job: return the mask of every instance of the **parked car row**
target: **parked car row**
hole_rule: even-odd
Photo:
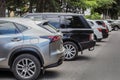
[[[89,49],[95,46],[94,36],[93,34],[93,30],[92,30],[90,25],[87,22],[83,16],[79,14],[67,13],[30,13],[26,15],[25,14],[24,18],[28,18],[33,19],[36,21],[37,19],[37,21],[42,20],[48,20],[51,25],[59,30],[63,33],[63,43],[65,50],[64,57],[65,55],[65,60],[72,60],[76,58],[78,54],[78,52],[83,51],[85,49]]]
[[[101,41],[103,39],[107,38],[109,35],[109,31],[107,27],[107,24],[103,23],[105,22],[101,20],[87,20],[89,24],[90,24],[92,29],[93,29],[94,35],[96,41]],[[110,29],[110,31],[111,31],[111,30]]]
[[[78,55],[80,51],[82,55],[84,50],[88,49],[90,51],[94,50],[95,44],[96,46],[96,41],[100,41],[105,38],[109,37],[109,31],[111,31],[111,27],[110,26],[106,21],[100,20],[86,20],[81,14],[69,13],[28,13],[30,14],[26,14],[23,18],[0,18],[0,64],[0,68],[6,68],[10,69],[13,73],[17,80],[36,80],[41,73],[42,72],[47,68],[55,67],[61,65],[64,60],[70,60],[68,61],[75,59]]]

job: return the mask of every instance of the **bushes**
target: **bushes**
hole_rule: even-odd
[[[95,13],[91,15],[88,15],[84,16],[88,19],[94,19],[92,20],[97,19],[101,19],[101,15],[99,13]]]

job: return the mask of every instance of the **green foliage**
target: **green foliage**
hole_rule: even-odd
[[[88,19],[92,19],[93,20],[97,19],[101,19],[101,15],[99,13],[95,13],[91,15],[88,15],[84,16]]]
[[[36,10],[36,12],[63,12],[61,11],[66,12],[75,12],[84,13],[84,12],[87,8],[91,9],[92,13],[93,14],[95,15],[91,17],[93,18],[96,17],[97,14],[94,12],[97,12],[101,14],[110,15],[117,15],[119,14],[120,16],[120,0],[6,0],[6,7],[10,12],[11,10],[17,13],[18,8],[20,11],[20,13],[33,12],[33,10]],[[27,8],[26,6],[27,4]]]

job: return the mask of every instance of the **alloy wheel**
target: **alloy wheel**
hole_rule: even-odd
[[[16,68],[17,74],[23,78],[29,78],[31,77],[35,74],[36,70],[36,65],[35,64],[32,60],[25,58],[21,60],[17,63]]]
[[[70,60],[74,58],[75,58],[75,57],[77,53],[76,47],[74,45],[70,44],[66,44],[64,45],[65,51],[64,55],[66,60]]]

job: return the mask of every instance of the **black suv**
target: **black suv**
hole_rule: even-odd
[[[67,60],[71,60],[75,58],[78,54],[78,52],[83,50],[85,49],[89,49],[90,51],[92,47],[92,50],[95,45],[94,36],[93,38],[94,34],[93,36],[93,31],[90,26],[82,15],[73,13],[29,13],[25,15],[24,18],[30,18],[36,20],[42,19],[50,21],[49,22],[49,23],[58,29],[63,33],[63,38],[64,46],[66,50],[65,51],[65,59]]]

